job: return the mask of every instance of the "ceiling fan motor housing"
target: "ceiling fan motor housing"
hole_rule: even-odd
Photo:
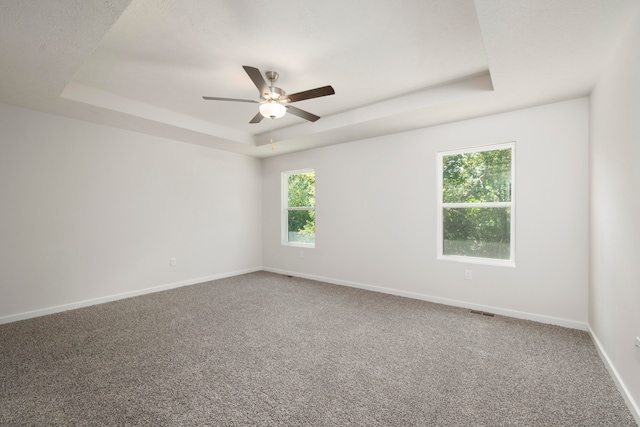
[[[282,102],[282,101],[286,101],[286,92],[280,88],[271,86],[273,87],[270,87],[271,94],[265,93],[263,96],[264,99],[268,101],[271,100]]]

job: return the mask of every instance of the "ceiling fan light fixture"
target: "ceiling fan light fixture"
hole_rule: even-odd
[[[275,119],[280,118],[284,116],[286,112],[286,107],[283,105],[273,101],[269,101],[260,105],[259,110],[262,115],[267,118]]]
[[[269,85],[262,76],[258,68],[244,65],[243,68],[258,90],[260,94],[259,100],[254,100],[244,99],[203,96],[204,100],[225,101],[255,103],[259,103],[259,112],[251,119],[250,124],[256,124],[261,122],[265,118],[277,119],[282,117],[288,113],[311,122],[317,121],[320,117],[303,110],[290,105],[291,103],[335,94],[334,89],[330,86],[326,86],[295,93],[291,95],[287,95],[285,91],[273,85],[278,78],[278,73],[271,71],[265,72],[265,76],[270,83]]]

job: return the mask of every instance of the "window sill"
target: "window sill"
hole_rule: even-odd
[[[282,245],[285,246],[297,247],[308,248],[315,248],[315,244],[308,243],[292,242],[282,242]]]
[[[443,261],[451,261],[460,263],[475,264],[516,268],[515,260],[501,260],[495,259],[474,257],[456,256],[451,256],[439,255],[437,259]]]

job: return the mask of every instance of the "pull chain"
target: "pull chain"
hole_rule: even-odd
[[[274,146],[272,138],[273,126],[273,120],[275,119],[269,119],[271,120],[269,125],[270,127],[270,142],[272,150],[272,151],[274,150]]]

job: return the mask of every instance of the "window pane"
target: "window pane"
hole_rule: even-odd
[[[443,255],[465,256],[500,259],[510,260],[510,221],[511,215],[510,208],[443,208]]]
[[[315,243],[315,210],[297,210],[295,211],[288,211],[288,216],[287,220],[288,226],[288,242],[297,243]]]
[[[443,156],[443,203],[449,203],[507,202],[511,201],[511,148],[476,152]]]
[[[315,172],[308,172],[310,173],[305,173],[290,175],[288,178],[288,207],[315,207]]]

